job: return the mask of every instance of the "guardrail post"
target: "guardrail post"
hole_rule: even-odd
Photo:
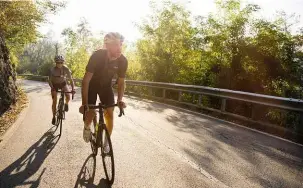
[[[149,88],[149,95],[152,96],[153,96],[153,90],[152,89],[154,88]]]
[[[255,105],[252,105],[252,109],[250,110],[252,110],[251,115],[251,119],[254,120],[256,119],[256,110],[254,109],[256,109]]]
[[[225,112],[226,108],[226,99],[224,98],[222,98],[221,105],[221,111],[224,112]]]
[[[163,98],[165,98],[166,94],[166,89],[163,89],[162,99]]]
[[[202,101],[202,95],[199,95],[198,101],[198,105],[201,105]]]
[[[182,98],[182,93],[183,92],[179,91],[178,100],[179,101],[181,102]]]

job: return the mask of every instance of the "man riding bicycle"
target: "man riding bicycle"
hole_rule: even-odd
[[[107,105],[111,105],[115,103],[114,97],[114,93],[112,87],[112,80],[115,74],[119,75],[117,79],[118,89],[118,95],[117,102],[119,106],[124,108],[125,104],[122,100],[124,94],[125,82],[125,76],[128,65],[128,62],[126,58],[121,52],[122,48],[122,44],[124,40],[123,36],[116,32],[109,32],[104,38],[104,49],[97,50],[92,54],[86,67],[86,72],[82,81],[82,105],[79,110],[83,113],[85,105],[89,109],[89,105],[95,105],[98,95],[100,100],[102,104]],[[84,123],[83,138],[85,142],[89,142],[91,135],[90,125],[92,121],[96,114],[94,110],[88,110]],[[105,109],[104,114],[106,125],[110,135],[111,135],[113,128],[113,121],[114,117],[113,115],[114,107]]]
[[[49,78],[49,85],[51,88],[51,93],[53,102],[52,103],[52,110],[53,114],[52,123],[54,126],[56,122],[55,114],[56,115],[57,95],[57,90],[60,89],[66,92],[68,92],[69,91],[67,83],[67,78],[71,83],[72,91],[74,91],[74,84],[71,73],[69,69],[69,68],[64,65],[64,57],[61,55],[56,55],[54,59],[56,66],[52,68],[51,67]],[[65,95],[66,97],[64,109],[67,113],[68,109],[68,104],[70,100],[70,94],[66,93]]]

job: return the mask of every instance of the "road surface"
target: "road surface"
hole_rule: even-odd
[[[117,117],[118,109],[115,113],[115,125],[112,137],[116,167],[116,178],[112,187],[190,187],[205,188],[216,187],[289,187],[296,188],[303,187],[303,147],[290,142],[200,115],[198,116],[183,110],[154,102],[127,96],[126,101],[128,106],[125,111],[126,115],[120,118]],[[51,104],[50,89],[46,83],[31,81],[22,81],[29,98],[29,106],[23,113],[18,121],[5,136],[3,142],[0,143],[0,187],[61,187],[109,187],[106,183],[101,157],[97,156],[95,161],[91,154],[90,146],[82,140],[82,116],[78,112],[81,101],[79,88],[74,100],[70,104],[70,109],[63,123],[63,132],[60,138],[58,134],[59,130],[55,131],[51,124]]]

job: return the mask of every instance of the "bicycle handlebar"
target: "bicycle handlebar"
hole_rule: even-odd
[[[112,107],[118,106],[120,111],[119,110],[119,114],[118,117],[122,117],[120,116],[125,115],[124,111],[125,110],[118,105],[119,104],[105,105],[101,105],[101,103],[98,105],[87,105],[84,106],[83,121],[85,121],[86,112],[87,110],[87,106],[90,108],[88,109],[100,109],[100,108],[104,109]]]
[[[72,101],[74,99],[74,95],[76,92],[75,91],[71,91],[67,92],[62,90],[56,90],[56,92],[65,93],[63,94],[70,93],[72,94]]]

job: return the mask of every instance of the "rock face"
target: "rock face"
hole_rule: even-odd
[[[15,71],[12,66],[10,60],[9,56],[9,52],[5,44],[4,38],[0,30],[0,117],[10,106],[10,105],[15,103],[16,101],[16,89],[17,91],[16,82],[16,76]]]

